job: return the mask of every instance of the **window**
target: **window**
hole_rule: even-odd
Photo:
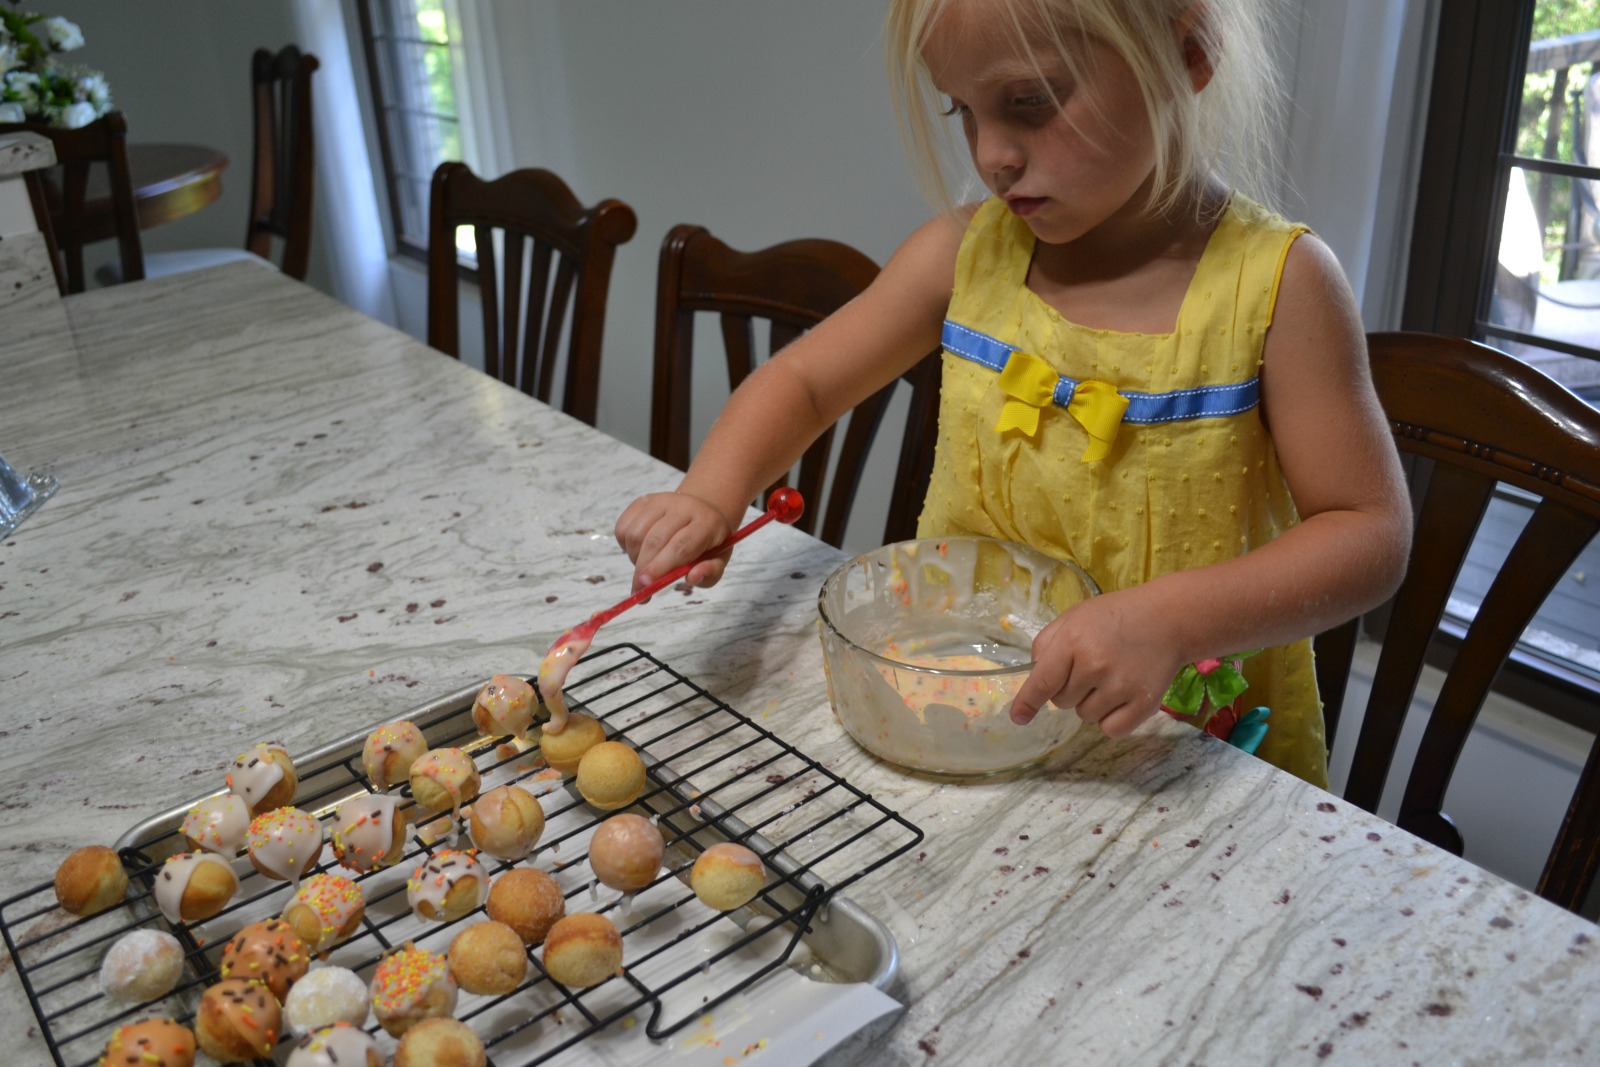
[[[1438,33],[1402,324],[1403,328],[1474,337],[1526,360],[1600,407],[1600,0],[1449,0],[1438,5]],[[1600,692],[1600,546],[1592,543],[1527,631],[1504,686],[1520,698],[1594,728],[1595,693]],[[1484,571],[1497,566],[1531,509],[1509,491],[1492,505],[1446,615],[1468,619],[1481,602]]]
[[[400,253],[425,259],[428,231],[429,190],[432,173],[441,161],[469,159],[463,149],[463,75],[461,19],[452,0],[357,0],[384,171],[394,246]]]

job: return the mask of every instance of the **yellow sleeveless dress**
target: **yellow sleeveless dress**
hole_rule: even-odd
[[[930,488],[919,521],[918,536],[976,534],[1020,542],[1081,564],[1108,593],[1161,575],[1233,558],[1275,537],[1299,520],[1257,401],[1261,357],[1285,256],[1294,238],[1307,231],[1236,195],[1208,241],[1170,334],[1133,334],[1086,328],[1068,321],[1024,285],[1036,239],[997,199],[980,206],[960,247],[945,329],[937,454]],[[1244,709],[1264,704],[1272,710],[1259,756],[1315,784],[1326,786],[1326,748],[1309,638],[1244,659]],[[1128,404],[1119,420],[1113,407],[1096,459],[1094,437],[1074,413],[1102,383],[1109,383]]]

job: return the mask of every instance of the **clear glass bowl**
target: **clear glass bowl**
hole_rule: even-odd
[[[1032,667],[1031,644],[1038,631],[1061,612],[1100,591],[1090,576],[1073,563],[1056,560],[1023,545],[982,537],[949,537],[900,542],[855,557],[828,577],[819,595],[820,628],[830,699],[843,727],[859,744],[883,759],[909,769],[948,775],[977,775],[1015,769],[1043,759],[1072,735],[1080,721],[1075,713],[1046,706],[1027,727],[1010,722],[1011,701]]]

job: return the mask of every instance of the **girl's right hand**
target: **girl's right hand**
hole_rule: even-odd
[[[634,500],[619,517],[614,530],[616,540],[636,566],[632,587],[635,592],[646,587],[659,576],[694,560],[731,536],[734,527],[719,509],[704,499],[679,491],[649,494]],[[721,579],[729,553],[696,564],[684,577],[688,585],[707,588]]]

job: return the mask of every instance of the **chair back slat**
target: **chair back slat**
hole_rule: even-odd
[[[1352,769],[1344,796],[1367,810],[1375,811],[1385,785],[1393,756],[1433,638],[1460,570],[1490,500],[1494,483],[1478,474],[1442,464],[1433,469],[1416,522],[1406,580],[1395,597],[1383,655],[1378,665],[1357,745],[1370,756]]]
[[[848,517],[852,509],[865,472],[863,465],[840,460],[827,491],[821,539],[837,544],[842,542]],[[846,416],[841,451],[842,457],[864,456],[870,451],[889,405],[890,394],[880,390],[860,403]]]
[[[1600,871],[1600,849],[1595,843],[1600,841],[1600,805],[1593,800],[1600,792],[1600,743],[1591,749],[1536,888],[1538,895],[1573,909],[1581,906]]]
[[[105,167],[109,180],[111,215],[116,235],[122,279],[129,282],[146,277],[140,231],[126,149],[127,123],[121,111],[113,111],[77,129],[61,129],[33,123],[0,123],[0,133],[25,131],[37,133],[53,141],[60,181],[52,188],[46,179],[42,187],[49,210],[49,228],[45,230],[52,257],[59,256],[66,266],[55,265],[63,294],[80,293],[86,289],[84,251],[88,180],[91,166]]]
[[[1409,333],[1382,333],[1369,336],[1373,381],[1401,453],[1414,458],[1414,473],[1427,484],[1420,496],[1410,567],[1388,613],[1345,796],[1364,808],[1376,811],[1429,648],[1455,645],[1407,775],[1398,825],[1459,853],[1465,847],[1460,831],[1442,806],[1487,695],[1552,592],[1600,531],[1600,413],[1528,364],[1486,346],[1461,339]],[[1600,742],[1595,739],[1537,887],[1540,895],[1574,911],[1582,906],[1600,868]],[[1514,499],[1534,498],[1530,516],[1491,578],[1476,610],[1464,619],[1446,609],[1493,500]],[[1347,643],[1355,628],[1347,623],[1317,637],[1319,683],[1350,661]]]
[[[501,361],[499,378],[508,384],[516,386],[516,372],[519,360],[509,357],[519,351],[523,343],[522,317],[524,305],[522,274],[526,254],[522,237],[509,232],[497,231],[500,237],[503,262],[497,286],[500,290],[500,314],[496,328],[498,335],[497,349],[508,356]],[[529,318],[534,318],[530,309]]]
[[[698,225],[674,226],[663,242],[658,273],[651,454],[684,470],[690,464],[695,316],[718,316],[729,392],[737,388],[763,362],[863,291],[877,275],[879,267],[859,251],[839,242],[819,239],[792,240],[749,253],[733,249]],[[798,525],[836,546],[841,545],[882,415],[895,391],[911,390],[913,399],[890,500],[886,532],[913,528],[931,474],[937,400],[938,360],[929,358],[861,404],[842,421],[842,439],[831,428],[807,449],[787,480],[805,496],[808,506]]]
[[[500,255],[496,245],[494,228],[487,225],[479,225],[473,228],[480,275],[480,312],[482,320],[485,374],[503,381],[507,373],[514,373],[514,369],[508,370],[509,359],[502,360],[503,347],[499,327],[498,303],[501,298],[501,286]],[[451,258],[454,263],[454,244],[451,245]]]
[[[568,310],[571,305],[578,277],[576,266],[570,259],[562,259],[549,288],[545,334],[542,341],[539,371],[538,394],[540,399],[550,402],[561,356],[562,326],[569,320]],[[576,392],[580,385],[578,374],[567,374],[565,378],[562,407],[573,406]]]
[[[757,364],[754,318],[745,314],[725,313],[720,316],[720,327],[724,343],[724,352],[730,392],[740,386]],[[686,321],[692,324],[692,317]]]
[[[1466,631],[1428,719],[1418,756],[1406,785],[1398,825],[1460,854],[1462,845],[1458,830],[1442,816],[1445,794],[1459,758],[1493,682],[1538,610],[1600,527],[1600,519],[1584,516],[1550,500],[1538,506],[1512,547]]]
[[[486,182],[460,162],[446,162],[435,170],[430,196],[428,343],[446,354],[460,357],[460,337],[454,305],[459,293],[453,233],[457,225],[474,225],[479,235],[478,285],[484,308],[485,369],[491,375],[549,403],[559,392],[561,409],[593,426],[597,415],[600,356],[609,283],[616,247],[632,238],[638,221],[630,206],[611,198],[585,208],[561,179],[547,170],[529,167]],[[503,231],[504,254],[496,258],[482,235],[491,228]]]
[[[315,174],[315,151],[312,88],[312,76],[321,64],[317,57],[290,44],[276,53],[261,47],[252,55],[251,76],[253,127],[252,199],[244,247],[255,254],[272,261],[274,238],[282,241],[281,256],[276,260],[283,273],[303,281],[309,266]]]

